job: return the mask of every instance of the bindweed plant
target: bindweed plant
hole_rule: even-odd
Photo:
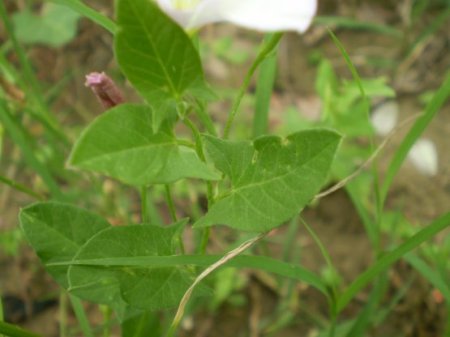
[[[316,1],[293,2],[286,0],[268,1],[262,6],[259,1],[181,1],[117,0],[115,23],[77,1],[57,1],[94,20],[114,34],[114,51],[120,69],[145,102],[131,105],[107,74],[90,73],[85,80],[107,110],[88,125],[73,145],[67,164],[71,168],[113,178],[138,190],[141,198],[141,222],[115,227],[95,212],[65,202],[57,192],[50,201],[35,203],[21,210],[19,217],[25,237],[55,281],[69,293],[84,334],[89,337],[95,335],[78,303],[79,299],[101,304],[108,320],[112,310],[122,327],[122,336],[175,336],[189,301],[193,296],[211,296],[211,289],[203,280],[218,268],[227,267],[259,269],[308,284],[318,290],[328,300],[330,320],[327,335],[334,336],[340,314],[360,290],[375,280],[400,258],[450,225],[450,214],[446,214],[406,239],[401,245],[387,251],[376,245],[377,257],[373,264],[344,290],[299,265],[261,255],[250,254],[249,250],[269,233],[294,218],[310,203],[328,192],[320,192],[329,177],[343,135],[328,127],[354,126],[344,122],[295,132],[283,137],[267,134],[267,110],[273,82],[273,57],[284,30],[305,31],[312,21],[316,8]],[[207,23],[226,21],[250,28],[271,32],[264,41],[237,94],[224,125],[216,126],[206,106],[216,96],[206,81],[193,30]],[[260,65],[263,82],[258,82],[259,96],[265,104],[259,106],[255,117],[254,140],[230,140],[229,136],[242,99],[256,70]],[[393,161],[387,179],[381,187],[378,204],[382,210],[390,184],[407,152],[450,93],[450,79],[448,75],[446,81],[431,101],[426,113],[415,124]],[[178,218],[171,191],[176,181],[194,179],[204,185],[207,208],[196,218]],[[244,235],[235,242],[233,249],[214,255],[206,253],[210,232],[217,226],[226,226]],[[172,224],[160,225],[151,217],[149,194],[156,185],[164,186]],[[33,336],[33,334],[0,322],[0,332],[12,336]],[[358,122],[368,126],[368,117],[364,100],[358,108]],[[198,240],[186,244],[183,233],[190,226],[197,234]],[[359,80],[355,69],[355,89],[365,99],[364,83]],[[174,315],[167,326],[159,317],[161,311]],[[191,133],[191,137],[182,137],[177,130],[183,124]],[[326,258],[329,254],[311,230]],[[102,335],[109,335],[108,321]],[[366,322],[361,321],[353,329],[360,329]],[[379,245],[379,235],[374,244]]]

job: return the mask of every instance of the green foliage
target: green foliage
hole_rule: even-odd
[[[188,89],[200,86],[203,81],[203,73],[198,53],[190,39],[183,30],[163,13],[157,5],[147,0],[119,0],[117,6],[117,21],[119,28],[115,38],[115,53],[120,67],[131,83],[155,110],[154,120],[157,127],[164,117],[164,109],[160,107],[166,107],[167,100],[174,100],[178,102]]]
[[[27,10],[17,13],[13,16],[13,20],[17,36],[21,42],[29,44],[35,44],[39,43],[55,47],[59,47],[69,42],[74,38],[77,31],[77,24],[80,17],[78,13],[72,11],[68,11],[65,7],[51,3],[46,2],[43,6],[40,15],[34,15],[31,11]]]
[[[347,191],[363,222],[372,246],[374,261],[344,289],[343,279],[332,262],[333,258],[315,231],[302,220],[327,264],[320,277],[303,267],[296,243],[299,214],[317,195],[329,177],[342,177],[352,172],[355,165],[368,157],[373,149],[354,142],[374,134],[369,117],[370,99],[395,97],[385,78],[361,79],[342,43],[330,32],[353,77],[350,81],[338,79],[331,63],[323,58],[318,69],[316,90],[322,102],[321,119],[315,122],[293,119],[300,126],[288,125],[292,129],[285,138],[268,134],[268,114],[276,73],[276,49],[283,33],[268,34],[234,99],[221,138],[206,103],[215,95],[206,84],[198,49],[205,48],[193,42],[180,26],[162,12],[153,0],[117,0],[116,23],[77,0],[50,0],[73,9],[68,11],[47,2],[40,18],[27,11],[15,15],[16,39],[4,5],[0,2],[0,13],[20,63],[20,72],[10,66],[7,57],[0,53],[0,65],[8,81],[23,87],[27,101],[24,108],[45,131],[47,143],[36,141],[22,124],[27,118],[15,104],[5,99],[0,100],[0,125],[21,151],[27,164],[46,184],[53,199],[61,200],[74,193],[66,184],[62,192],[52,169],[47,166],[52,158],[61,155],[51,143],[55,139],[68,141],[48,109],[25,53],[18,41],[59,46],[72,39],[80,14],[100,24],[114,35],[114,49],[120,69],[145,102],[141,104],[123,104],[110,109],[90,122],[73,146],[68,163],[72,168],[105,175],[131,186],[140,193],[141,203],[132,198],[126,206],[141,205],[141,224],[114,226],[100,216],[70,204],[53,201],[36,203],[21,210],[19,217],[23,234],[51,276],[68,292],[82,331],[88,337],[94,336],[80,299],[101,304],[105,315],[103,335],[108,335],[114,309],[124,337],[162,336],[166,327],[161,312],[186,302],[193,284],[197,295],[210,295],[208,287],[193,281],[197,275],[202,277],[220,262],[227,266],[216,274],[210,309],[215,310],[245,284],[238,279],[240,269],[251,268],[292,279],[281,291],[294,297],[297,281],[309,285],[328,300],[330,318],[326,328],[326,335],[364,335],[371,325],[381,321],[406,292],[407,283],[386,308],[380,308],[389,281],[388,270],[394,262],[404,259],[442,293],[449,304],[448,269],[449,239],[441,246],[431,244],[416,252],[411,251],[450,226],[450,214],[445,214],[423,228],[415,229],[398,213],[384,211],[384,202],[392,182],[409,149],[450,95],[450,74],[429,102],[424,115],[415,124],[394,155],[383,185],[379,184],[376,172],[366,172],[347,186]],[[234,257],[226,250],[213,255],[206,253],[211,226],[223,225],[231,226],[233,238],[242,234],[230,247],[250,247],[247,232],[263,232],[253,242],[290,220],[291,224],[283,239],[283,259],[294,258],[294,263],[256,254],[260,251]],[[260,65],[253,129],[254,140],[228,140],[234,119]],[[172,183],[189,178],[198,179],[182,197],[193,202],[183,213],[194,214],[193,225],[196,238],[184,246],[189,219],[178,220]],[[342,18],[319,18],[318,22],[358,29],[362,28],[400,38],[401,34],[394,28]],[[363,309],[352,319],[339,321],[338,316],[368,284],[372,286]],[[214,42],[212,47],[219,56],[235,63],[243,62],[247,53],[234,53],[231,37]],[[1,174],[0,181],[30,197],[41,199],[47,197]],[[282,299],[280,307],[280,325],[293,320],[292,301]],[[158,196],[157,189],[163,189],[173,224],[166,225]],[[0,322],[0,332],[16,336],[35,335]],[[423,38],[436,31],[449,14],[445,11]],[[135,209],[131,206],[122,219],[135,219]],[[168,334],[174,332],[182,317],[177,314]],[[193,142],[186,138],[181,123],[189,128]],[[387,249],[381,237],[382,231],[389,233]],[[196,122],[200,122],[209,135],[201,134]],[[105,204],[112,202],[105,191]],[[341,147],[341,133],[346,139]],[[201,201],[208,200],[204,210]]]
[[[60,262],[81,259],[92,260],[104,258],[125,257],[125,258],[172,255],[175,251],[174,237],[186,223],[186,219],[166,228],[150,225],[132,225],[124,227],[111,227],[107,221],[97,215],[71,205],[53,202],[35,204],[22,210],[20,214],[20,221],[27,240],[33,247],[44,264],[53,264],[47,266],[47,270],[61,286],[69,290],[72,294],[94,302],[108,304],[120,311],[126,306],[148,310],[164,308],[176,305],[191,282],[190,275],[185,269],[173,267],[155,267],[149,266],[132,268],[121,266],[110,267],[104,266],[93,266],[54,264]]]
[[[155,132],[152,126],[152,110],[145,106],[122,104],[108,111],[93,121],[76,142],[69,160],[70,165],[83,169],[101,173],[120,180],[128,184],[136,186],[144,186],[160,183],[170,183],[185,177],[200,178],[210,180],[218,179],[219,175],[206,166],[198,157],[193,149],[179,145],[172,131],[172,125],[169,121],[161,127],[159,131]]]
[[[80,0],[47,0],[54,3],[65,6],[69,8],[73,11],[91,20],[99,25],[103,27],[110,32],[114,34],[117,29],[115,22],[93,9],[86,5]]]
[[[7,255],[16,256],[19,252],[19,247],[22,241],[22,233],[19,229],[15,228],[13,229],[0,231],[0,252],[4,252]]]
[[[148,310],[153,310],[167,308],[177,305],[184,293],[192,282],[191,275],[186,268],[165,266],[161,267],[151,265],[139,267],[100,265],[102,266],[94,266],[74,265],[69,268],[68,277],[70,286],[69,290],[74,294],[82,298],[99,303],[103,303],[115,307],[125,304],[133,308]],[[149,225],[135,225],[112,227],[94,236],[78,252],[75,259],[94,260],[106,257],[112,258],[119,257],[127,258],[153,256],[169,256],[175,253],[174,237],[185,224],[187,220],[183,220],[169,227],[164,227]]]
[[[278,226],[291,218],[301,210],[315,195],[325,181],[341,137],[334,132],[322,130],[300,132],[291,135],[284,139],[274,136],[265,136],[257,139],[252,143],[243,144],[225,141],[209,136],[205,137],[206,145],[209,154],[219,170],[231,178],[231,188],[221,193],[206,215],[195,223],[194,227],[209,226],[216,224],[225,224],[238,229],[247,231],[262,232]]]
[[[241,64],[245,62],[249,58],[249,54],[248,52],[237,47],[233,45],[234,40],[229,36],[224,37],[214,41],[211,47],[213,50],[214,54],[223,59],[233,64]]]
[[[135,316],[128,319],[123,322],[121,326],[122,330],[122,337],[159,337],[163,334],[162,328],[162,324],[159,315],[152,312],[146,312]]]
[[[92,213],[68,204],[52,202],[34,204],[23,209],[19,215],[21,226],[26,238],[44,264],[51,262],[71,260],[77,253],[80,247],[86,243],[93,235],[102,230],[110,227],[109,223],[102,218]],[[68,288],[67,274],[68,266],[51,266],[46,269],[62,287]]]
[[[319,65],[316,83],[316,90],[323,102],[322,117],[323,123],[337,129],[345,135],[350,137],[371,135],[373,132],[373,128],[368,118],[367,111],[367,104],[361,96],[360,85],[364,88],[365,95],[369,98],[378,97],[383,97],[387,98],[395,96],[395,92],[387,85],[385,78],[368,79],[364,79],[359,83],[356,81],[339,81],[336,77],[332,64],[324,58]]]

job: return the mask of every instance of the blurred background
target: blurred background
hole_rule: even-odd
[[[114,60],[113,37],[106,30],[71,10],[48,1],[28,0],[3,0],[20,49],[14,43],[3,19],[0,28],[0,98],[10,109],[12,120],[3,118],[0,125],[0,291],[6,319],[47,336],[58,336],[61,311],[59,291],[21,235],[17,215],[22,206],[53,195],[51,185],[61,190],[66,200],[106,216],[111,223],[119,225],[139,221],[139,199],[136,192],[113,180],[66,169],[65,163],[72,144],[83,128],[104,110],[84,82],[86,73],[105,70],[123,90],[128,101],[140,102],[139,96],[125,80]],[[309,127],[324,126],[338,129],[346,138],[330,178],[330,185],[351,173],[369,157],[371,136],[380,144],[389,127],[421,112],[442,83],[450,65],[450,2],[446,0],[320,0],[317,19],[304,35],[286,33],[279,48],[274,89],[270,104],[270,132],[283,135]],[[319,336],[327,322],[327,302],[314,289],[255,271],[226,269],[214,275],[215,296],[207,303],[195,303],[197,311],[185,319],[181,336],[229,336]],[[432,148],[405,162],[390,191],[382,224],[384,246],[394,244],[450,209],[450,106],[447,102],[426,130],[423,138]],[[304,210],[304,219],[314,229],[329,252],[340,275],[339,284],[347,284],[368,267],[374,256],[359,205],[373,212],[371,202],[373,177],[365,171],[348,188],[335,192]],[[448,314],[442,293],[405,259],[390,270],[381,303],[363,336],[407,336],[428,337],[443,336]],[[256,54],[264,34],[224,24],[204,27],[200,33],[200,49],[207,80],[218,93],[218,99],[208,107],[214,121],[223,126],[233,98]],[[263,246],[273,257],[284,257],[332,279],[319,249],[303,227],[283,226]],[[178,182],[175,187],[176,205],[180,216],[195,216],[204,210],[205,199],[195,182]],[[375,134],[361,121],[359,91],[344,58],[328,33],[328,27],[336,34],[362,78],[371,106]],[[441,274],[449,273],[450,235],[444,231],[433,242],[422,247],[419,255]],[[231,137],[242,139],[250,137],[256,90],[254,82],[244,100]],[[382,177],[393,154],[407,132],[410,124],[398,129],[376,162]],[[222,252],[236,234],[220,228],[212,235],[210,252]],[[154,215],[164,222],[170,218],[164,202],[163,188],[155,187],[152,196]],[[345,319],[351,320],[369,299],[367,289],[345,311],[340,329],[345,337]],[[112,1],[90,0],[84,2],[108,17],[114,18]],[[80,336],[75,319],[69,310],[66,318],[70,336]],[[85,305],[94,324],[102,321],[102,312],[95,305]],[[341,117],[330,121],[330,113]]]

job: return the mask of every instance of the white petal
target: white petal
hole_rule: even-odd
[[[408,154],[408,158],[421,173],[428,176],[433,176],[437,174],[438,168],[438,156],[436,148],[434,144],[431,140],[427,139],[419,139],[413,146]]]
[[[398,109],[399,111],[398,104],[394,101],[387,101],[387,102],[380,104],[373,112],[371,116],[371,122],[374,127],[377,134],[384,136],[388,134],[394,128],[397,123],[398,115]]]
[[[185,9],[181,10],[174,7],[173,0],[157,0],[157,2],[161,9],[175,21],[183,27],[187,27],[189,24],[189,22],[194,14],[195,10],[196,9]]]
[[[317,0],[202,0],[197,6],[194,11],[186,14],[186,11],[178,10],[171,5],[171,0],[157,0],[161,7],[165,11],[186,28],[190,29],[194,28],[198,28],[206,24],[223,21],[233,23],[248,28],[267,32],[291,30],[299,32],[304,32],[310,25],[315,14],[317,6]],[[190,15],[190,19],[186,18]]]

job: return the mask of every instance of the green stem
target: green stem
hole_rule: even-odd
[[[336,286],[335,282],[335,277],[338,277],[338,273],[332,262],[330,254],[328,252],[318,236],[302,217],[299,218],[313,239],[316,243],[323,256],[328,267],[333,273],[333,281],[331,284],[331,293],[329,297],[330,303],[330,311],[332,314],[332,316],[335,316],[337,305],[338,292]]]
[[[176,222],[177,221],[177,217],[176,210],[174,203],[173,198],[169,184],[165,184],[165,196],[172,222]],[[183,256],[185,253],[185,248],[182,235],[182,231],[180,231],[176,239],[179,246],[180,252]]]
[[[276,77],[277,63],[277,54],[276,51],[265,59],[261,64],[256,85],[255,100],[255,109],[253,121],[253,137],[255,138],[264,134],[267,133],[269,126],[269,111],[271,98]],[[269,41],[274,34],[269,34],[265,37],[265,41]]]
[[[199,254],[204,255],[206,252],[207,245],[209,240],[210,232],[210,227],[205,227],[207,228],[202,229],[202,235],[200,245],[198,251]]]
[[[9,337],[41,337],[40,335],[30,331],[21,328],[15,325],[0,321],[0,333],[1,333]]]
[[[80,327],[83,333],[84,337],[94,337],[94,333],[93,332],[85,311],[81,302],[79,298],[69,294],[69,298],[71,302],[73,310],[78,321]]]
[[[4,321],[4,312],[2,300],[1,295],[0,297],[0,322]],[[0,334],[0,337],[6,337],[2,334]]]
[[[100,305],[100,308],[103,314],[103,324],[102,328],[103,334],[102,332],[102,337],[109,337],[111,333],[111,321],[112,311],[110,307],[105,305]]]
[[[0,175],[0,182],[1,182],[7,185],[16,190],[24,193],[28,195],[41,201],[45,199],[44,196],[40,195],[39,193],[35,192],[27,187],[13,180],[12,180]]]
[[[59,319],[60,337],[66,337],[67,335],[67,308],[68,300],[66,292],[63,290],[60,291],[59,302],[60,302],[59,309]]]
[[[203,150],[203,145],[200,133],[198,129],[192,121],[185,117],[184,121],[186,125],[190,128],[193,134],[196,144],[196,150],[199,157],[203,162],[207,162]],[[198,251],[200,254],[204,254],[206,251],[207,244],[209,240],[210,232],[210,228],[205,228],[207,229],[203,229],[202,236]],[[214,202],[213,195],[213,186],[210,181],[206,181],[207,189],[207,194],[208,210]]]
[[[328,337],[334,337],[335,335],[336,325],[337,319],[336,315],[333,314],[331,319],[330,326],[328,333]]]
[[[199,100],[196,100],[197,108],[196,110],[195,108],[195,112],[200,121],[206,129],[208,133],[216,137],[217,137],[217,132],[215,128],[214,124],[209,114],[207,113],[205,104]]]
[[[196,150],[197,154],[202,161],[206,163],[206,158],[203,149],[203,144],[200,132],[199,131],[195,124],[187,118],[186,119],[185,117],[184,122],[190,129],[194,137],[196,145]],[[206,185],[207,183],[207,192],[208,208],[210,208],[214,202],[213,197],[213,187],[211,182],[207,180]]]
[[[145,187],[142,187],[140,192],[141,202],[141,219],[142,223],[150,223],[150,218],[148,204],[148,187],[144,186]]]
[[[166,184],[165,187],[166,202],[167,202],[169,210],[170,215],[173,222],[176,222],[177,220],[176,210],[173,199],[171,191],[170,186],[169,184]]]
[[[266,58],[277,46],[283,35],[282,33],[276,33],[265,43],[264,43],[259,53],[247,73],[243,83],[241,86],[231,109],[225,126],[223,138],[228,138],[231,127],[238,110],[243,97],[246,92],[251,80],[254,73],[258,67]]]

